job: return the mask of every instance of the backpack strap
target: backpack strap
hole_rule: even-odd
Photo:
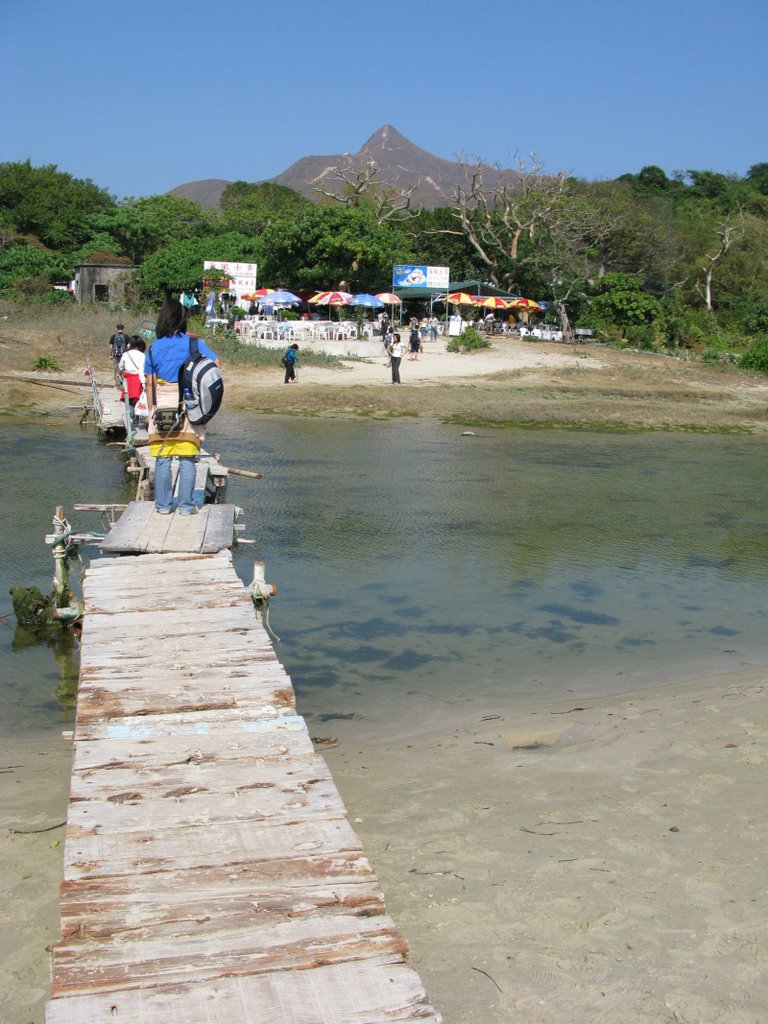
[[[152,383],[152,400],[153,408],[157,407],[156,385],[157,375],[152,352],[153,347],[151,344],[147,352],[151,369]]]
[[[200,356],[199,341],[196,336],[188,336],[189,346],[189,353],[188,360],[191,361],[196,359]],[[183,375],[185,363],[183,362],[179,368],[178,377],[179,407],[181,409],[184,399],[183,390]]]

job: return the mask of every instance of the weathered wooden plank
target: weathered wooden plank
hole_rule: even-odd
[[[193,602],[188,603],[185,615],[180,615],[178,606],[165,608],[159,595],[156,606],[125,613],[124,617],[95,615],[85,622],[83,629],[83,638],[97,637],[99,641],[108,640],[111,633],[120,628],[121,621],[132,626],[147,628],[154,624],[152,636],[125,637],[127,651],[138,642],[153,642],[155,636],[183,635],[193,637],[206,633],[228,632],[255,628],[255,614],[251,601],[234,598],[222,598],[218,601],[210,601],[195,608]],[[192,615],[192,611],[200,611],[201,615]]]
[[[145,686],[138,687],[122,686],[81,685],[78,706],[78,724],[83,725],[90,720],[101,720],[106,712],[114,717],[156,715],[176,711],[211,711],[252,708],[274,716],[282,711],[290,713],[295,710],[292,692],[279,670],[275,670],[274,680],[260,679],[261,693],[249,679],[228,681],[226,676],[217,677],[220,686],[212,694],[209,687],[176,679],[167,691],[159,686],[155,691]]]
[[[115,770],[72,774],[68,823],[84,834],[91,830],[98,832],[150,831],[244,820],[295,821],[299,817],[345,817],[345,808],[322,757],[317,757],[299,762],[293,761],[283,774],[253,757],[221,762],[192,763],[170,767],[162,773],[135,769],[130,772]]]
[[[255,910],[235,922],[230,930],[209,930],[207,921],[177,922],[172,929],[144,929],[118,936],[115,942],[104,940],[89,943],[88,958],[82,958],[79,943],[58,942],[53,953],[52,988],[55,995],[71,991],[82,993],[107,989],[111,991],[183,982],[193,977],[200,982],[224,976],[258,974],[266,971],[305,970],[318,965],[385,957],[389,962],[406,959],[407,946],[391,919],[385,914],[368,917],[342,913],[307,915],[297,919],[267,920]]]
[[[221,516],[209,516],[205,524],[205,534],[201,550],[208,551],[215,551],[232,546],[234,537],[235,510],[233,505],[208,505],[204,507],[212,509],[225,508],[232,511],[227,517]]]
[[[156,512],[152,502],[131,502],[123,515],[100,545],[102,551],[129,553],[188,551],[215,552],[234,543],[234,505],[204,505],[197,516],[183,516],[176,514],[163,516]]]
[[[165,832],[133,831],[115,834],[81,834],[78,828],[67,826],[64,856],[64,877],[68,879],[145,871],[167,871],[173,867],[184,868],[218,865],[224,870],[231,864],[296,857],[300,855],[329,854],[335,850],[361,850],[360,842],[346,820],[332,819],[282,822],[278,825],[249,821],[214,824],[202,830],[196,826],[176,828],[171,835]]]
[[[383,898],[368,860],[361,852],[336,852],[331,855],[232,865],[225,874],[213,867],[68,880],[61,883],[62,938],[93,938],[152,923],[201,918],[208,914],[225,916],[245,905],[261,911],[297,916],[318,907],[338,906],[349,911],[379,913],[383,910]]]
[[[46,1024],[112,1024],[116,1020],[123,1024],[190,1024],[197,1021],[207,1024],[314,1024],[400,1024],[417,1021],[421,1024],[440,1024],[441,1017],[432,1009],[416,972],[402,962],[391,963],[385,956],[375,960],[320,966],[310,971],[281,972],[229,978],[222,977],[208,983],[186,982],[182,984],[56,999],[47,1007]]]
[[[111,531],[110,535],[117,530],[126,534],[137,532],[143,529],[149,519],[153,516],[154,510],[153,504],[149,502],[143,502],[131,501],[128,505]],[[104,540],[109,543],[109,536]]]
[[[203,555],[197,552],[171,552],[163,554],[149,553],[141,559],[141,565],[152,566],[166,573],[183,572],[187,569],[192,573],[196,565],[213,565],[232,566],[232,553],[227,550]],[[94,562],[89,566],[86,578],[86,586],[106,574],[126,578],[126,568],[120,560],[109,559]],[[143,505],[147,503],[139,502],[129,504]],[[132,572],[136,566],[131,566]]]
[[[201,759],[212,758],[219,752],[249,750],[261,757],[298,757],[315,754],[304,721],[297,716],[279,716],[271,719],[251,708],[232,710],[172,713],[144,718],[130,718],[88,723],[77,729],[77,743],[75,747],[75,764],[92,768],[99,764],[129,763],[133,759],[147,756],[161,764],[172,764],[194,751]],[[95,752],[98,758],[93,764],[89,763],[89,752]],[[102,759],[108,749],[112,755],[109,760]]]

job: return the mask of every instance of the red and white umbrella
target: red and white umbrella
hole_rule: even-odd
[[[401,299],[393,293],[383,292],[381,293],[376,293],[375,297],[379,299],[386,304],[391,305],[401,305]]]
[[[497,296],[488,296],[486,297],[478,297],[475,304],[480,307],[485,307],[491,309],[508,309],[511,303]]]
[[[457,305],[475,305],[475,298],[467,293],[463,292],[455,292],[446,296],[445,301]]]
[[[317,294],[308,300],[310,304],[321,305],[348,305],[352,298],[352,294],[342,291],[326,291]]]

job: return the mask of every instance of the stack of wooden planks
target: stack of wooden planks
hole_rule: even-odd
[[[46,1024],[115,1024],[373,1024],[402,1021],[440,1021],[407,959],[405,942],[385,910],[379,885],[352,829],[325,762],[314,751],[303,720],[296,715],[293,691],[226,550],[214,555],[154,554],[93,562],[86,576],[81,668],[61,902],[61,938],[53,950],[52,998],[47,1005]]]

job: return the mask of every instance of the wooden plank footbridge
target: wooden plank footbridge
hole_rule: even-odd
[[[234,505],[208,503],[197,517],[159,516],[148,501],[131,502],[101,544],[103,551],[132,556],[96,559],[86,572],[80,675],[61,895],[61,937],[52,950],[52,997],[46,1008],[46,1024],[373,1024],[403,1021],[440,1021],[407,957],[405,941],[385,911],[382,893],[323,759],[315,753],[303,719],[297,715],[291,681],[277,659],[268,634],[232,564]],[[216,458],[205,456],[205,489],[220,496],[226,472]],[[139,490],[152,468],[148,455],[138,455]]]

